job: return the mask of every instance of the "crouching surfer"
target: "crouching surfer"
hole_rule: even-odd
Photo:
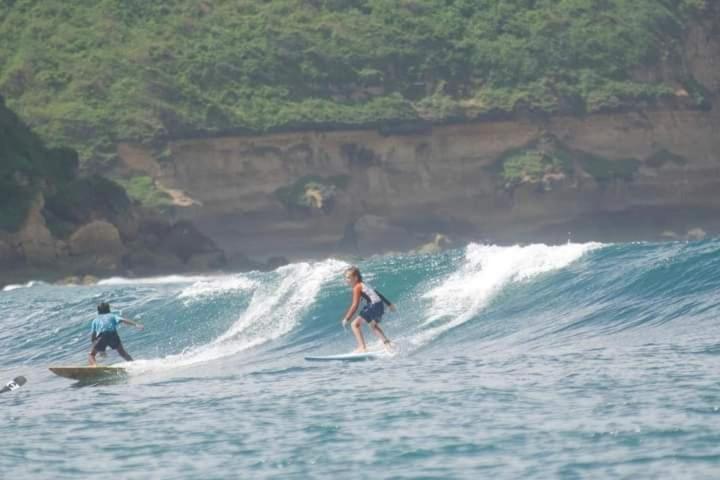
[[[387,349],[391,343],[384,333],[379,324],[384,313],[384,306],[387,305],[391,311],[395,311],[395,306],[374,288],[367,283],[363,281],[360,271],[357,267],[351,267],[345,273],[345,278],[352,290],[352,302],[346,314],[341,321],[345,327],[359,307],[360,299],[364,299],[366,303],[360,311],[359,315],[352,321],[351,326],[352,330],[357,342],[357,348],[354,353],[359,353],[366,352],[367,350],[361,327],[363,322],[366,322],[377,336],[381,339]]]
[[[92,348],[89,354],[89,363],[92,367],[96,365],[96,354],[100,352],[104,353],[107,347],[116,350],[121,357],[127,361],[132,361],[132,357],[125,351],[117,331],[118,325],[122,323],[133,326],[140,330],[144,329],[143,325],[128,319],[122,318],[110,312],[110,304],[103,302],[97,306],[98,315],[93,321],[91,327],[91,334]]]

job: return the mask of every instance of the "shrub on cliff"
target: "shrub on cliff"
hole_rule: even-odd
[[[169,206],[173,204],[172,198],[166,193],[160,190],[150,176],[144,175],[138,175],[130,178],[116,180],[126,191],[128,196],[137,201],[144,206],[152,208],[160,208]]]
[[[73,150],[65,148],[47,149],[39,138],[18,118],[16,114],[5,106],[2,97],[0,97],[0,230],[15,232],[24,221],[33,199],[36,193],[56,184],[62,184],[75,176],[78,165],[78,156]]]
[[[60,236],[65,236],[74,226],[96,218],[113,220],[130,209],[130,202],[123,188],[110,180],[99,176],[77,178],[78,156],[74,150],[67,148],[47,148],[40,138],[18,118],[16,114],[5,106],[0,96],[0,230],[14,232],[20,227],[26,218],[33,199],[39,191],[45,195],[45,213],[50,227]]]
[[[587,174],[600,184],[605,184],[617,181],[632,181],[639,169],[642,162],[634,158],[609,159],[583,151],[570,148],[554,137],[544,137],[529,143],[524,148],[510,150],[501,155],[490,170],[495,173],[506,189],[511,189],[519,185],[545,183],[549,180],[554,180],[581,173]],[[681,165],[685,162],[683,158],[665,150],[660,150],[645,160],[648,166],[658,168],[669,162]]]
[[[26,217],[32,202],[32,193],[28,190],[10,182],[0,182],[0,230],[12,232],[16,231],[22,224]]]
[[[671,95],[676,78],[638,79],[638,68],[666,61],[678,66],[680,80],[694,86],[679,58],[683,34],[692,16],[717,15],[715,2],[696,0],[560,0],[283,0],[243,2],[108,0],[81,4],[56,0],[13,0],[0,10],[0,91],[10,96],[13,106],[53,143],[72,145],[83,157],[106,163],[115,154],[110,145],[118,139],[149,141],[158,137],[227,130],[250,131],[332,125],[370,125],[397,120],[456,118],[462,107],[474,114],[527,110],[580,112],[609,110],[632,104],[653,102]],[[706,103],[708,99],[694,92],[692,98]]]
[[[95,175],[95,176],[79,178],[64,184],[58,188],[56,193],[47,198],[45,209],[61,220],[77,224],[82,224],[94,219],[108,219],[113,220],[130,209],[131,203],[124,189],[119,185],[106,178]]]
[[[318,209],[326,212],[332,209],[333,203],[339,189],[346,189],[350,177],[343,175],[329,177],[307,176],[302,177],[292,184],[278,189],[274,192],[276,196],[287,209],[292,211],[300,209],[305,210]]]
[[[509,187],[523,183],[533,183],[541,181],[546,173],[564,173],[570,168],[557,157],[535,150],[524,150],[526,151],[516,152],[508,156],[502,161],[503,171],[503,178],[507,183],[507,187]]]

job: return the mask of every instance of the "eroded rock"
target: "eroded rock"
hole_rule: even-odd
[[[71,254],[75,256],[88,255],[96,255],[114,258],[118,258],[123,255],[125,248],[121,240],[118,229],[111,223],[105,221],[98,220],[89,223],[79,228],[71,236],[68,242]]]
[[[46,265],[55,261],[56,257],[56,253],[55,240],[45,224],[45,220],[41,212],[44,207],[44,198],[42,194],[38,194],[30,210],[23,226],[16,236],[17,244],[20,251],[29,265]]]
[[[436,234],[434,239],[432,241],[422,245],[413,251],[414,253],[421,254],[433,254],[438,253],[448,248],[452,242],[446,235],[442,234]]]

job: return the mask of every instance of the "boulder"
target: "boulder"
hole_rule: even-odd
[[[34,224],[26,225],[18,235],[18,243],[27,263],[31,265],[45,265],[54,262],[56,258],[56,254],[55,241],[46,226],[38,223]]]
[[[187,221],[180,221],[173,225],[162,235],[160,244],[163,250],[173,254],[186,263],[195,255],[211,253],[216,254],[223,252],[215,245],[213,241],[203,234],[191,223]]]
[[[442,234],[436,234],[434,240],[421,246],[414,250],[414,253],[423,254],[431,254],[438,253],[445,249],[449,247],[452,242],[450,240],[446,235]]]
[[[92,221],[76,230],[70,237],[69,242],[70,253],[75,256],[88,255],[97,255],[118,258],[124,253],[125,249],[121,240],[118,229],[113,225],[105,221]]]
[[[688,241],[700,241],[705,239],[707,235],[707,233],[701,228],[694,228],[690,230],[687,233],[686,237]]]
[[[123,188],[111,180],[97,175],[78,178],[60,187],[53,195],[49,197],[46,206],[47,210],[61,220],[75,224],[84,224],[97,219],[106,219],[121,226],[122,231],[127,230],[128,236],[133,236],[137,229],[136,222],[132,213],[131,202]]]

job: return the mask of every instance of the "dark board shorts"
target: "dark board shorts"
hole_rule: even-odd
[[[384,313],[384,305],[382,301],[377,303],[371,304],[364,306],[359,314],[360,318],[361,317],[369,323],[372,321],[380,322]]]
[[[98,337],[94,345],[93,350],[97,352],[104,352],[108,346],[109,348],[116,350],[121,344],[120,339],[116,331],[111,332],[102,332]]]

